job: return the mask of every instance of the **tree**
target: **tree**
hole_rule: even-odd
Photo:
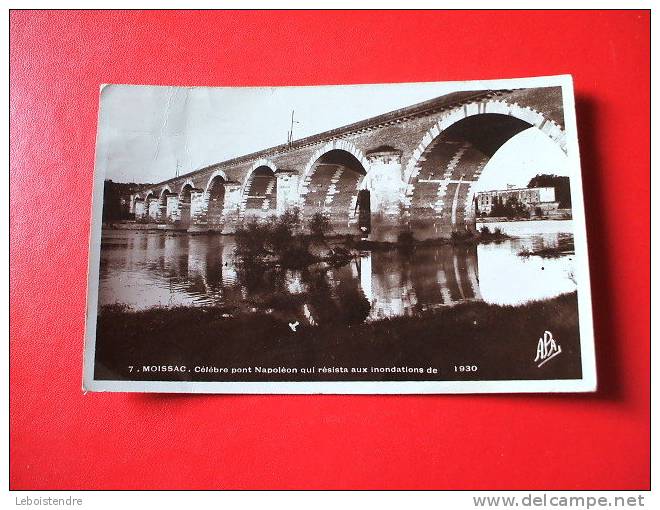
[[[513,196],[507,202],[505,208],[505,217],[510,218],[529,217],[529,214],[524,204],[519,201],[517,197]]]
[[[491,209],[490,216],[495,217],[501,217],[506,215],[506,210],[501,196],[495,196],[493,200],[493,205]]]
[[[278,253],[282,253],[290,248],[294,239],[294,235],[300,227],[300,216],[298,208],[284,212],[279,218],[272,218],[268,227],[265,237],[272,250]]]
[[[330,222],[328,216],[321,213],[317,212],[310,218],[309,223],[309,228],[312,235],[314,237],[321,239],[325,238],[330,229]]]
[[[104,180],[104,187],[103,212],[102,216],[104,222],[114,222],[129,219],[133,219],[133,215],[129,212],[131,196],[148,184],[141,185],[134,183],[118,183],[111,180]]]
[[[500,217],[513,218],[526,217],[529,215],[527,210],[524,205],[514,195],[505,200],[502,196],[497,196],[494,200],[493,206],[490,215],[493,217]]]
[[[296,235],[300,225],[300,217],[298,209],[286,212],[279,217],[273,217],[267,222],[252,221],[237,229],[235,233],[236,246],[235,251],[242,269],[250,271],[256,267],[263,266],[268,263],[279,264],[285,267],[304,267],[315,259],[309,252],[306,239],[302,236]]]
[[[553,174],[538,174],[530,180],[527,186],[528,188],[543,187],[553,187],[555,190],[555,199],[559,204],[559,208],[571,208],[570,179],[568,176],[560,176]]]

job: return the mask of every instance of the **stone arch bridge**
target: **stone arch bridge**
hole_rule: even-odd
[[[282,145],[215,164],[157,184],[132,197],[131,206],[138,222],[157,224],[162,228],[231,233],[243,222],[266,219],[297,207],[305,221],[317,212],[328,216],[334,233],[361,235],[373,240],[395,240],[401,232],[409,231],[418,239],[450,236],[452,232],[473,229],[475,225],[474,188],[486,163],[505,142],[525,129],[536,127],[566,152],[566,144],[561,87],[507,90],[461,91]]]

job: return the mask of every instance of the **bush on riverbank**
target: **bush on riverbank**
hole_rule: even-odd
[[[330,228],[329,220],[326,215],[316,214],[310,219],[308,227],[312,234],[307,236],[302,233],[300,212],[297,208],[283,214],[279,217],[273,217],[266,221],[250,221],[236,231],[235,235],[236,243],[236,254],[240,266],[245,267],[255,265],[278,265],[282,267],[299,269],[320,261],[326,261],[332,264],[346,263],[352,256],[350,250],[341,246],[331,247],[326,240],[326,236]],[[312,243],[317,244],[321,243],[325,249],[312,251],[311,247]]]
[[[325,304],[330,321],[315,327],[307,326],[301,306],[286,319],[263,313],[243,313],[221,308],[184,307],[131,311],[116,307],[105,307],[100,310],[97,327],[97,378],[128,378],[128,366],[175,364],[228,367],[263,366],[311,367],[330,366],[362,367],[385,366],[437,367],[440,371],[436,378],[448,380],[466,378],[465,374],[454,371],[454,365],[477,365],[478,373],[467,377],[490,379],[519,378],[523,379],[570,378],[581,376],[576,292],[519,306],[500,306],[477,302],[465,303],[412,317],[400,317],[367,323],[357,323],[340,316]],[[561,354],[539,369],[534,362],[538,340],[547,329],[561,346]],[[197,375],[195,380],[262,380],[253,374],[220,378],[214,374]],[[141,374],[137,377],[154,380],[189,379],[193,374]],[[366,374],[347,379],[407,379],[410,375]],[[324,376],[317,373],[311,377],[295,376],[301,379],[342,379],[331,375]],[[292,377],[273,375],[270,380],[286,380]],[[289,326],[289,322],[300,322],[295,332]]]
[[[265,222],[253,220],[236,230],[235,236],[236,244],[236,254],[240,266],[260,265],[274,263],[290,268],[303,267],[319,260],[310,253],[308,239],[298,234],[301,222],[298,209],[286,212],[279,217],[274,217]]]
[[[501,239],[509,237],[502,232],[501,228],[497,227],[492,231],[490,230],[488,226],[484,225],[479,230],[479,238],[485,241]]]
[[[311,234],[313,238],[320,239],[324,239],[331,230],[330,220],[328,216],[317,212],[310,218],[309,223],[309,229]]]

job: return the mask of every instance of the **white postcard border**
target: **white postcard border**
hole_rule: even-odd
[[[98,302],[100,254],[102,227],[103,191],[105,177],[95,164],[88,272],[86,326],[83,377],[83,391],[120,392],[266,394],[431,394],[498,393],[594,392],[597,388],[596,367],[586,225],[576,119],[573,83],[571,75],[558,75],[526,78],[453,82],[436,82],[453,85],[454,91],[469,90],[547,87],[562,86],[562,91],[568,159],[571,171],[570,177],[575,249],[575,273],[578,290],[578,308],[582,375],[582,379],[521,380],[417,381],[362,381],[230,382],[168,381],[111,381],[94,379],[94,367]],[[101,114],[101,104],[99,100],[99,119]]]

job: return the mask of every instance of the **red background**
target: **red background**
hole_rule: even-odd
[[[72,12],[15,11],[11,13],[10,314],[10,487],[14,489],[205,488],[596,488],[636,489],[649,488],[650,220],[650,14],[643,12]],[[90,216],[99,84],[108,83],[239,86],[339,84],[503,78],[562,73],[574,75],[588,228],[600,390],[594,395],[400,396],[191,396],[122,394],[81,394],[81,381]]]

